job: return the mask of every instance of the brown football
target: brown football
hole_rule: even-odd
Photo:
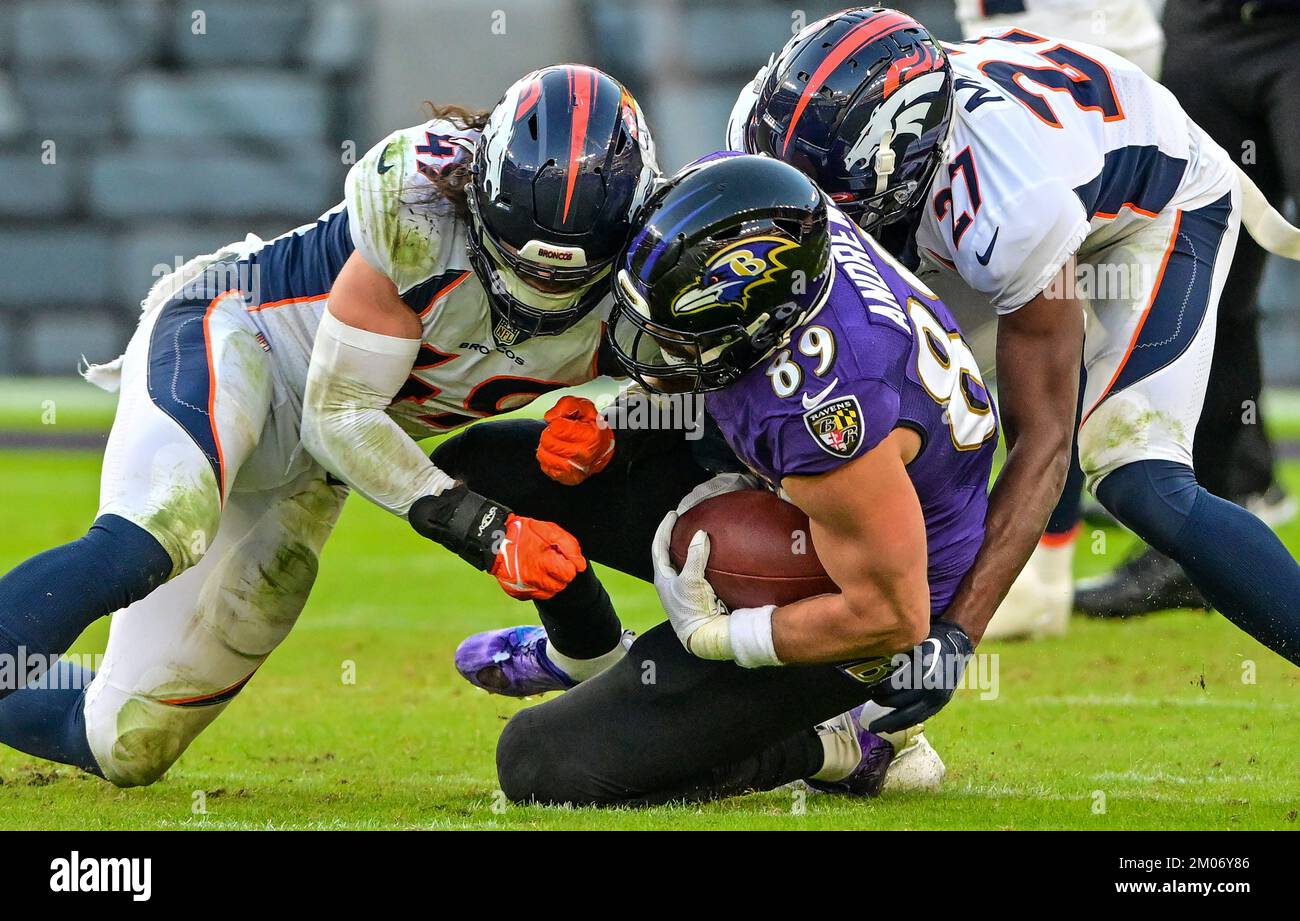
[[[840,591],[821,565],[812,546],[808,518],[798,507],[762,490],[741,490],[717,496],[695,505],[679,518],[671,535],[670,556],[675,566],[681,568],[692,536],[701,529],[710,535],[710,555],[707,567],[707,578],[719,597],[730,609],[789,603],[815,595]]]

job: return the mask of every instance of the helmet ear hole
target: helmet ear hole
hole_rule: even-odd
[[[538,140],[538,125],[537,114],[534,112],[528,119],[528,126],[531,138],[534,142]]]

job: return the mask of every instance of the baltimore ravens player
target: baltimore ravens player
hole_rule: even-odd
[[[1213,352],[1217,303],[1241,221],[1269,250],[1300,259],[1296,233],[1166,91],[1131,63],[1101,48],[1044,38],[1020,30],[942,49],[916,20],[891,10],[846,10],[809,25],[785,46],[742,93],[731,118],[729,142],[737,149],[781,157],[809,174],[867,229],[887,240],[903,257],[956,273],[998,310],[999,391],[1010,451],[991,499],[985,547],[954,602],[951,615],[977,641],[1037,542],[1065,479],[1076,412],[1080,461],[1089,488],[1112,513],[1159,550],[1179,561],[1215,607],[1248,633],[1295,663],[1300,661],[1300,567],[1269,529],[1244,509],[1211,495],[1196,482],[1191,450]],[[920,713],[942,704],[945,694],[913,699]],[[1078,389],[1081,356],[1087,385]]]
[[[842,591],[794,603],[726,612],[704,577],[710,536],[696,533],[681,573],[668,560],[667,543],[678,512],[703,498],[758,482],[733,474],[706,481],[698,463],[668,448],[629,462],[619,457],[577,486],[550,484],[544,503],[591,557],[653,578],[670,620],[638,638],[617,662],[563,694],[516,715],[502,732],[497,758],[501,788],[512,799],[554,803],[631,804],[703,799],[768,788],[798,779],[848,794],[872,794],[880,788],[895,752],[916,744],[916,730],[883,736],[866,731],[863,718],[912,726],[916,720],[864,702],[881,688],[894,654],[916,651],[926,668],[970,654],[969,639],[943,616],[980,546],[998,422],[969,350],[947,309],[834,207],[805,175],[778,160],[723,153],[706,158],[681,172],[645,206],[618,269],[610,339],[619,362],[651,393],[705,393],[708,413],[744,464],[809,514],[816,551]],[[517,445],[510,454],[532,460],[521,424],[505,422],[478,426],[456,439],[484,457],[484,444]],[[589,500],[625,490],[656,496],[659,507],[616,505],[602,511],[635,538],[607,542],[611,529]],[[562,439],[533,423],[530,442],[547,456]],[[679,505],[681,482],[704,481]],[[617,451],[636,450],[617,433]],[[557,507],[565,494],[573,512]]]
[[[540,394],[594,378],[613,259],[656,175],[652,140],[637,104],[619,83],[593,68],[571,65],[539,69],[512,86],[490,115],[454,109],[385,139],[356,163],[347,177],[344,202],[315,222],[266,243],[253,238],[189,263],[149,293],[138,330],[122,358],[87,375],[122,392],[105,456],[99,514],[86,537],[32,558],[0,579],[0,662],[60,655],[92,621],[123,608],[113,621],[103,668],[93,676],[23,667],[0,694],[0,741],[26,752],[81,767],[121,786],[156,780],[243,687],[294,625],[315,579],[319,555],[350,487],[496,578],[513,597],[547,599],[587,567],[574,539],[554,525],[521,517],[458,483],[431,462],[414,440],[525,404]]]

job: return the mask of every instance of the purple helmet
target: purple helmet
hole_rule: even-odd
[[[944,50],[921,24],[903,13],[877,8],[844,10],[809,25],[791,40],[757,76],[746,96],[742,96],[729,128],[729,140],[735,149],[770,155],[789,162],[814,179],[839,207],[869,231],[912,213],[925,194],[944,156],[953,107],[953,76]]]

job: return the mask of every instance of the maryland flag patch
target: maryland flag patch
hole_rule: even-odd
[[[806,427],[822,448],[833,456],[846,457],[852,456],[862,441],[863,420],[861,408],[856,396],[849,396],[827,402],[805,413],[804,420]]]

